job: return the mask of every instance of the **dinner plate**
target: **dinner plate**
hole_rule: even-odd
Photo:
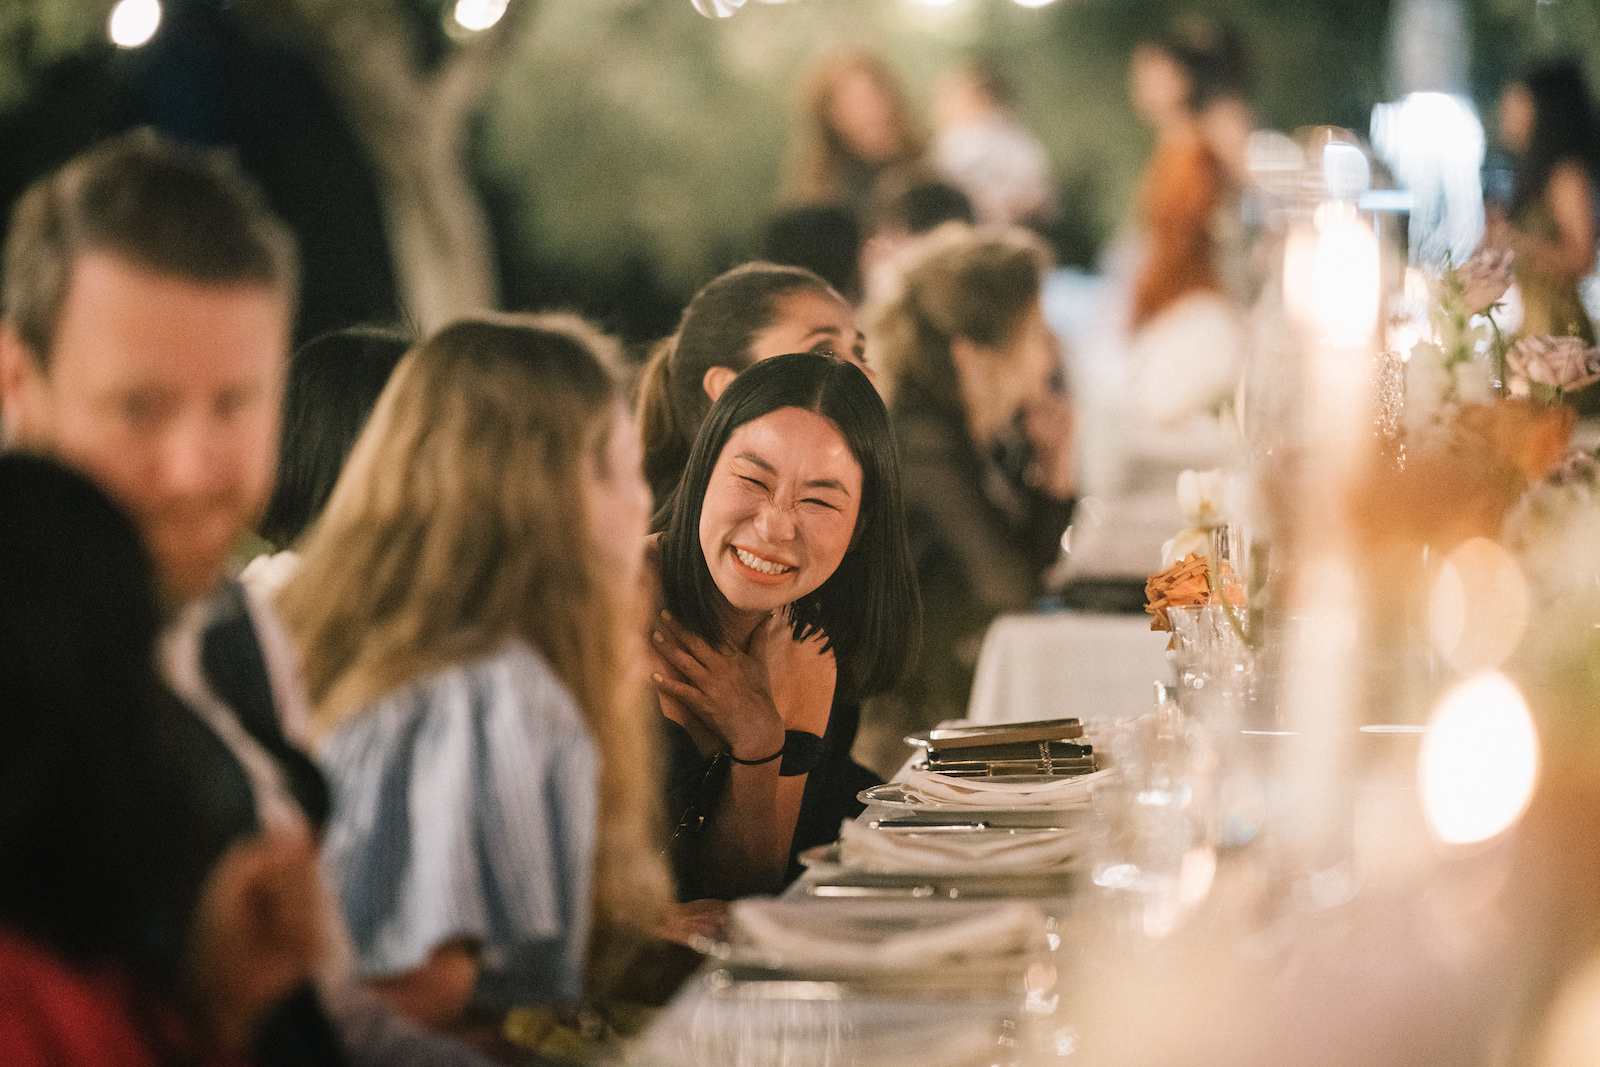
[[[1069,864],[1043,869],[999,872],[975,871],[881,872],[845,867],[841,862],[838,842],[807,849],[797,857],[809,870],[802,884],[806,896],[834,899],[872,898],[923,900],[1031,899],[1036,901],[1066,897],[1081,886],[1079,865]]]
[[[857,799],[866,804],[873,804],[919,812],[940,813],[958,812],[965,815],[978,816],[988,813],[1037,814],[1044,818],[1038,825],[1049,825],[1054,812],[1071,808],[1088,807],[1088,798],[1075,798],[1056,806],[1046,807],[1036,802],[1031,804],[1009,804],[990,802],[981,805],[925,800],[908,793],[899,783],[885,783],[864,789],[857,794]]]
[[[985,867],[976,861],[971,869],[936,867],[901,870],[846,866],[843,860],[841,842],[834,842],[805,850],[796,857],[801,864],[821,874],[843,870],[879,875],[928,879],[974,876],[986,878],[1011,874],[1029,875],[1054,873],[1067,869],[1081,861],[1081,848],[1070,858],[1055,862],[1030,866],[1008,866],[1002,861],[999,866]],[[1064,832],[1054,828],[1013,828],[985,831],[990,835],[1009,833],[1027,837],[1036,835],[1050,836]]]

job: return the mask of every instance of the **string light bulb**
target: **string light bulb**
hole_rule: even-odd
[[[111,13],[108,23],[108,34],[111,41],[119,47],[127,49],[137,48],[147,43],[156,33],[162,17],[162,9],[159,0],[119,0]]]
[[[497,23],[504,14],[508,5],[508,0],[457,0],[453,15],[457,24],[468,31],[477,32],[489,29]]]

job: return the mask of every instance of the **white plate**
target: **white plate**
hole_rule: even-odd
[[[824,879],[862,875],[940,883],[970,879],[986,879],[1062,875],[1080,865],[1083,857],[1081,846],[1071,855],[1049,863],[1028,865],[1018,865],[1001,860],[986,862],[976,860],[969,866],[888,867],[851,865],[844,862],[840,842],[807,849],[796,858],[817,877]],[[1053,828],[1013,828],[1009,830],[985,831],[988,835],[1004,834],[1028,836],[1038,835],[1050,836],[1064,832]]]
[[[980,805],[922,800],[908,793],[897,783],[886,783],[861,790],[856,798],[863,803],[922,812],[958,812],[975,816],[986,812],[1019,813],[1035,812],[1044,815],[1064,809],[1088,807],[1087,798],[1074,800],[1058,806],[1045,806],[1038,803],[1020,804],[987,803]]]

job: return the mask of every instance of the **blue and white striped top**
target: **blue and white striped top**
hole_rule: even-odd
[[[352,716],[324,742],[319,755],[333,787],[333,810],[323,853],[324,866],[357,948],[356,970],[364,976],[394,975],[416,968],[443,942],[467,937],[482,947],[474,1005],[494,1011],[579,997],[590,922],[590,900],[598,811],[598,754],[573,698],[534,648],[513,638],[490,656],[413,680]]]

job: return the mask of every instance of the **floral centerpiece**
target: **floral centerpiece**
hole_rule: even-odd
[[[1566,394],[1585,388],[1600,380],[1600,350],[1588,345],[1579,337],[1538,336],[1521,339],[1506,352],[1506,362],[1511,373],[1513,390],[1552,403],[1560,403]]]
[[[1501,395],[1523,397],[1559,405],[1567,395],[1600,381],[1600,351],[1577,337],[1547,336],[1513,337],[1506,326],[1513,260],[1511,252],[1484,249],[1459,266],[1448,264],[1438,277],[1427,284],[1426,336],[1412,344],[1406,354],[1406,422],[1413,428],[1447,423],[1462,406],[1489,403]]]
[[[1226,546],[1233,531],[1226,520],[1228,498],[1235,493],[1226,472],[1185,470],[1178,476],[1177,500],[1190,525],[1163,546],[1163,569],[1149,576],[1146,583],[1147,611],[1152,617],[1152,631],[1174,632],[1170,610],[1174,608],[1221,604],[1238,610],[1244,607],[1244,590],[1228,558]],[[1227,612],[1241,636],[1243,623],[1237,610]]]
[[[1459,266],[1447,262],[1441,274],[1426,285],[1426,334],[1406,351],[1406,421],[1413,427],[1444,422],[1459,405],[1490,402],[1495,393],[1495,381],[1505,382],[1506,337],[1501,327],[1502,301],[1512,283],[1512,254],[1484,249]]]

